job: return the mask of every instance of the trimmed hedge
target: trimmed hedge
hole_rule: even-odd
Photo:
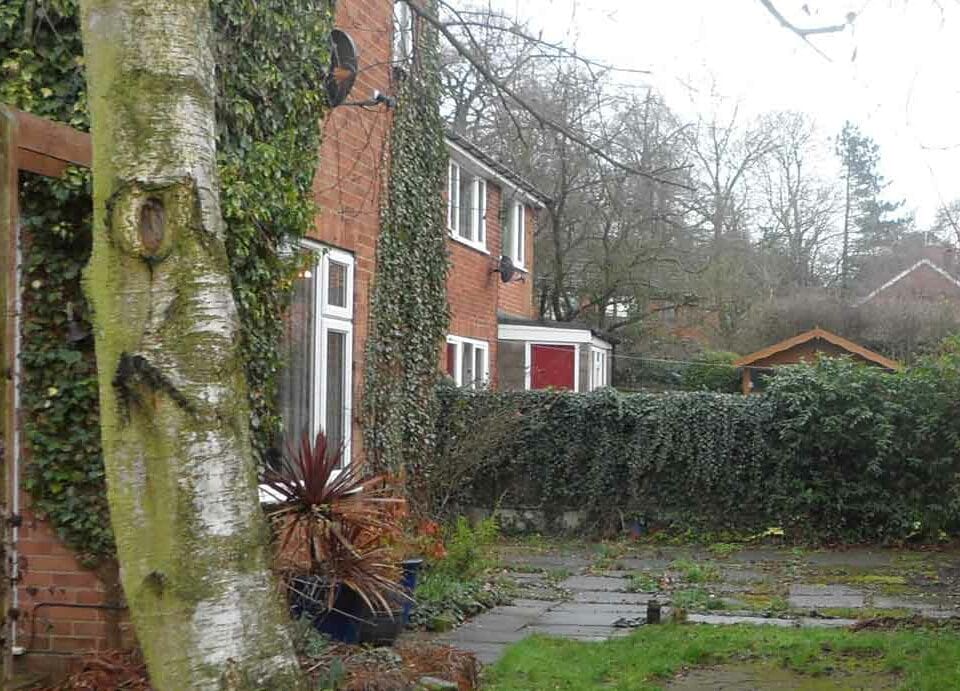
[[[960,439],[957,422],[960,411],[960,350],[955,342],[943,356],[899,375],[841,360],[823,360],[815,366],[785,367],[771,382],[767,394],[750,396],[705,393],[621,394],[610,388],[584,395],[566,392],[473,392],[444,387],[436,455],[428,466],[434,512],[449,513],[470,506],[536,507],[556,518],[565,509],[582,509],[595,529],[614,530],[628,520],[683,529],[753,531],[779,525],[796,538],[852,541],[893,540],[960,529]]]

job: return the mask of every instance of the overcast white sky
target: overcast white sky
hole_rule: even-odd
[[[842,24],[848,11],[858,12],[857,20],[844,32],[810,39],[832,60],[826,60],[775,21],[758,0],[489,0],[494,7],[529,21],[548,38],[574,43],[581,54],[621,67],[652,70],[648,80],[677,112],[693,117],[696,107],[687,84],[707,91],[714,82],[718,91],[752,114],[781,108],[807,112],[814,118],[825,138],[838,133],[845,119],[853,120],[881,146],[883,174],[892,182],[888,196],[905,198],[922,223],[929,222],[940,202],[960,198],[960,2],[950,0],[774,0],[777,7],[797,25]],[[805,3],[813,16],[801,11]]]

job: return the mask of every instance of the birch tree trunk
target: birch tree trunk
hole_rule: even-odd
[[[258,503],[256,470],[249,440],[246,384],[238,351],[238,320],[229,280],[216,172],[214,113],[215,87],[208,0],[82,0],[83,32],[93,130],[95,221],[93,253],[85,275],[85,288],[94,308],[103,438],[110,507],[126,597],[155,688],[165,691],[198,689],[299,689],[300,676],[283,612],[269,571],[265,526]]]

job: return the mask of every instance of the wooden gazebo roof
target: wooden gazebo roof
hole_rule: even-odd
[[[745,356],[735,361],[732,365],[739,367],[762,366],[757,364],[775,355],[811,341],[822,340],[867,361],[892,371],[899,370],[901,365],[897,362],[842,337],[820,328],[815,328]]]

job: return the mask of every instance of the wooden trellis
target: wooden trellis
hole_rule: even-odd
[[[3,462],[0,477],[0,519],[2,523],[2,554],[0,560],[0,609],[3,617],[2,638],[3,677],[5,681],[12,678],[12,641],[16,615],[12,597],[17,577],[14,569],[15,537],[14,529],[19,523],[17,512],[18,477],[15,455],[19,453],[15,442],[18,423],[16,407],[17,371],[16,338],[17,334],[19,211],[19,177],[21,170],[52,177],[62,176],[68,165],[91,166],[92,151],[90,136],[86,133],[0,104],[0,307],[0,386],[0,458]]]

